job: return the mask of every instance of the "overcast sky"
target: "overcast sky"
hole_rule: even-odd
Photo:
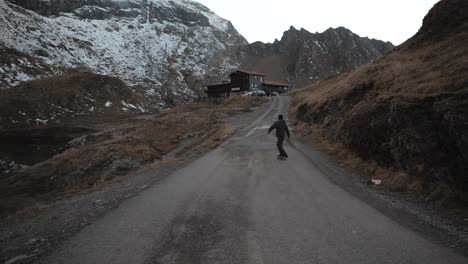
[[[284,31],[288,30],[291,25],[298,29],[303,28],[311,32],[322,32],[331,27],[335,28],[340,26],[344,26],[360,36],[390,41],[397,46],[415,34],[422,24],[422,20],[431,8],[438,0],[194,0],[203,4],[220,16],[231,21],[235,28],[251,43],[256,41],[273,42],[275,38],[280,39]]]

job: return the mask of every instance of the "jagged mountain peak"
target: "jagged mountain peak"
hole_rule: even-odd
[[[290,39],[294,39],[299,40],[306,38],[318,38],[321,36],[326,36],[326,38],[338,37],[339,38],[362,38],[345,27],[339,27],[335,28],[331,27],[320,33],[319,32],[313,33],[303,28],[297,29],[292,25],[287,31],[284,31],[283,35],[282,40]],[[369,39],[364,37],[361,39]],[[393,45],[389,42],[386,42],[391,45]]]
[[[307,33],[305,32],[310,33],[307,30],[301,27],[300,29],[296,29],[292,24],[289,29],[283,32],[283,39],[286,36],[290,35],[294,36],[301,33]]]
[[[314,41],[325,41],[329,43],[335,43],[339,46],[344,42],[348,40],[354,42],[372,42],[374,45],[383,46],[385,47],[382,49],[389,49],[393,48],[393,44],[390,42],[386,42],[379,40],[374,39],[370,39],[367,37],[361,37],[345,27],[329,28],[321,33],[312,33],[302,27],[299,31],[291,25],[291,28],[283,33],[281,40],[283,42],[305,42],[313,40]]]
[[[298,87],[315,82],[327,76],[351,70],[375,60],[393,48],[392,43],[363,38],[343,27],[337,28],[331,28],[321,33],[312,33],[303,28],[298,30],[293,26],[284,32],[282,38],[271,43],[256,42],[246,46],[242,46],[220,55],[231,64],[221,64],[223,72],[218,71],[214,73],[221,78],[230,71],[240,68],[264,73],[269,80],[289,81],[291,85]],[[234,65],[236,68],[228,67]]]
[[[322,34],[334,34],[338,35],[342,37],[346,37],[350,36],[354,37],[355,36],[359,37],[358,35],[354,33],[346,27],[340,26],[341,27],[333,28],[331,27],[324,31]]]

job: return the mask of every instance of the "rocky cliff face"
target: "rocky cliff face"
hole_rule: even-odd
[[[78,68],[104,75],[117,76],[132,86],[141,86],[148,96],[160,99],[161,107],[166,107],[165,102],[194,97],[193,89],[205,75],[209,65],[216,65],[210,54],[238,45],[246,45],[247,41],[234,29],[230,22],[219,17],[202,5],[190,0],[83,0],[75,1],[53,0],[12,0],[8,1],[0,0],[0,89],[6,89],[20,82],[64,72]]]
[[[322,33],[311,33],[304,29],[297,30],[292,26],[288,31],[284,32],[283,37],[271,44],[266,44],[259,42],[254,43],[247,46],[237,47],[221,55],[224,60],[224,66],[218,67],[221,71],[229,68],[232,64],[242,68],[258,71],[265,73],[268,79],[277,80],[287,80],[297,87],[315,82],[325,77],[352,70],[358,67],[371,62],[385,54],[394,47],[391,43],[373,39],[363,38],[342,27],[335,29],[331,28]]]

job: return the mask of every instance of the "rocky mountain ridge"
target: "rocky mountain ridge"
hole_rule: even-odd
[[[271,43],[256,42],[246,46],[235,47],[221,54],[219,60],[225,64],[218,69],[225,69],[232,65],[239,65],[243,68],[265,73],[268,79],[287,81],[294,86],[299,87],[313,83],[323,78],[352,70],[375,60],[388,52],[394,47],[392,43],[358,36],[345,27],[331,28],[321,33],[312,33],[302,28],[298,30],[292,26],[289,30],[285,31],[281,39]],[[217,69],[215,66],[210,68]]]

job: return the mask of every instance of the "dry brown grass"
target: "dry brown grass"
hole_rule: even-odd
[[[424,179],[418,176],[409,174],[403,170],[392,168],[384,168],[374,161],[362,159],[344,145],[338,142],[331,142],[326,138],[321,136],[320,132],[315,132],[304,136],[313,142],[321,150],[334,159],[342,166],[356,172],[363,177],[370,184],[370,179],[381,179],[385,187],[396,192],[409,192],[419,196],[428,196],[429,200],[435,201],[437,206],[448,206],[455,201],[459,199],[454,195],[453,190],[449,188],[446,184],[442,184],[434,186],[428,192]],[[301,123],[294,127],[300,132],[304,132],[304,127],[308,126],[308,124]],[[320,127],[314,126],[313,131],[318,131]]]
[[[447,205],[457,200],[468,202],[468,176],[466,178],[468,119],[468,22],[462,27],[435,40],[419,39],[409,41],[374,63],[360,68],[353,72],[324,80],[303,90],[293,93],[294,98],[290,113],[297,129],[305,134],[313,134],[321,141],[330,143],[326,149],[352,167],[362,169],[383,179],[389,187],[395,190],[412,192],[425,195],[442,205]]]
[[[0,127],[27,127],[34,124],[36,118],[48,120],[48,124],[67,125],[71,120],[76,121],[79,117],[85,121],[101,118],[117,119],[115,117],[124,117],[141,111],[137,109],[122,110],[123,106],[121,102],[142,107],[152,111],[156,103],[133,88],[128,87],[123,81],[118,78],[85,72],[79,72],[60,75],[24,82],[8,90],[0,91]],[[108,102],[112,102],[111,107],[104,106]]]
[[[342,98],[354,91],[357,85],[372,83],[378,92],[373,99],[380,97],[400,95],[405,96],[414,96],[418,97],[448,93],[466,92],[468,85],[467,75],[468,69],[468,54],[467,47],[468,31],[464,31],[440,42],[425,47],[421,49],[410,49],[402,46],[383,58],[372,64],[364,66],[351,73],[338,76],[338,77],[322,81],[303,90],[297,94],[297,104],[304,102],[313,103],[319,105],[326,103],[334,98]]]
[[[2,199],[21,193],[25,193],[47,199],[53,199],[68,193],[87,189],[104,184],[117,178],[147,167],[157,168],[156,164],[162,161],[162,158],[168,155],[168,159],[172,161],[182,158],[203,153],[218,146],[228,137],[234,133],[234,128],[224,121],[225,117],[245,112],[245,110],[263,103],[265,99],[246,97],[239,97],[213,103],[207,102],[202,102],[177,106],[160,114],[153,119],[144,120],[138,123],[133,120],[129,119],[126,127],[121,122],[119,128],[102,131],[74,140],[70,148],[46,161],[35,165],[29,168],[16,177],[9,177],[8,182],[2,181],[1,187]]]

